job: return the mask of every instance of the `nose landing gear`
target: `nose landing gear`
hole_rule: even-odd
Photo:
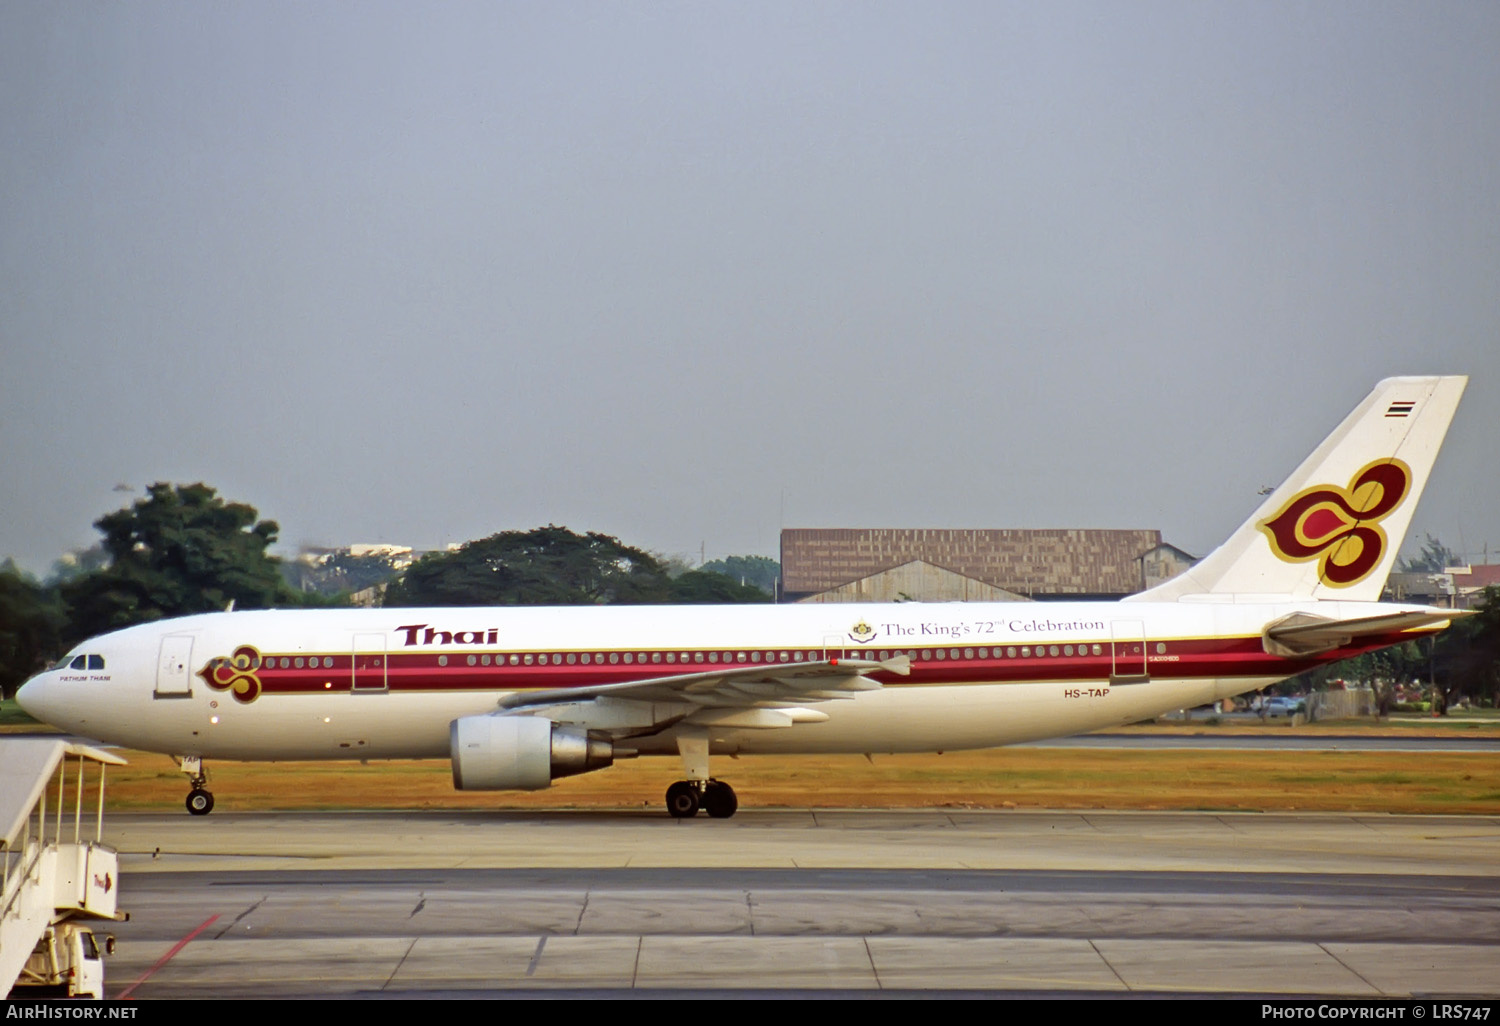
[[[182,757],[178,760],[183,772],[188,774],[192,786],[185,803],[188,814],[200,816],[209,814],[214,806],[213,794],[206,789],[206,775],[200,757]]]

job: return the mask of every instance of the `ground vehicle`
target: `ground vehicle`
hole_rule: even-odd
[[[1291,716],[1297,714],[1305,714],[1306,708],[1306,700],[1300,697],[1273,696],[1266,699],[1263,707],[1266,717]]]
[[[44,996],[60,996],[102,999],[104,995],[104,969],[102,959],[103,953],[113,953],[114,939],[112,935],[104,935],[102,946],[90,928],[80,923],[65,920],[50,927],[38,943],[16,982],[11,997]]]

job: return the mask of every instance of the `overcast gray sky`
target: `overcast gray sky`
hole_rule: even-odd
[[[1001,3],[129,3],[9,0],[0,9],[0,551],[39,572],[63,552],[98,540],[91,522],[158,481],[204,481],[281,523],[283,545],[387,541],[426,547],[552,522],[668,553],[776,553],[780,526],[1161,528],[1167,540],[1200,555],[1222,540],[1375,383],[1388,374],[1469,373],[1473,379],[1414,525],[1475,558],[1500,548],[1500,3]]]

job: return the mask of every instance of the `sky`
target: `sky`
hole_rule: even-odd
[[[100,537],[91,523],[159,482],[204,482],[281,524],[280,549],[374,541],[428,548],[552,522],[670,555],[777,554],[780,527],[1149,528],[1200,556],[1225,538],[1383,376],[1468,373],[1470,385],[1413,525],[1477,563],[1500,545],[1500,4],[1476,2],[766,2],[130,3],[18,0],[0,5],[0,551],[34,573]]]

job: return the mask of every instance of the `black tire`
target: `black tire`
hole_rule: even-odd
[[[710,781],[701,801],[703,810],[712,818],[728,818],[734,816],[738,806],[737,797],[731,786],[722,781]]]
[[[695,816],[699,808],[699,790],[691,781],[677,781],[669,787],[666,794],[666,803],[669,814],[674,818],[683,819]]]
[[[214,799],[212,793],[195,787],[186,798],[186,808],[189,813],[196,816],[208,815],[214,807]]]

